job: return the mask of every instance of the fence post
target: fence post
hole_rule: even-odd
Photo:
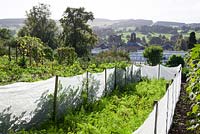
[[[11,47],[9,42],[9,61],[11,61]]]
[[[168,116],[169,102],[169,93],[168,86],[169,88],[169,83],[166,84],[167,100],[167,105],[166,118],[166,134],[168,134]]]
[[[54,94],[53,107],[53,112],[52,119],[53,117],[53,121],[56,125],[56,116],[57,102],[57,98],[58,84],[58,77],[56,74],[55,81],[55,87]]]
[[[116,73],[117,69],[115,65],[114,77],[114,89],[116,89]]]
[[[133,73],[133,65],[132,63],[131,70],[131,81],[132,83]]]
[[[86,86],[87,94],[87,98],[88,100],[89,91],[88,93],[89,87],[89,73],[90,72],[86,71],[86,78],[87,76],[86,81]]]
[[[160,79],[160,63],[158,66],[158,79]]]
[[[18,44],[16,44],[15,55],[16,53],[16,64],[18,61]]]
[[[105,95],[107,95],[107,69],[105,67]]]
[[[125,67],[125,87],[127,84],[127,72]]]
[[[173,93],[174,87],[173,89],[174,85],[174,79],[172,79],[172,84],[171,82],[172,88],[172,94],[171,92],[172,96],[171,95],[172,99],[172,108],[170,120],[171,122],[173,119],[173,109],[174,105],[173,107],[174,101],[174,91]]]
[[[156,99],[154,102],[154,106],[156,106],[155,117],[155,123],[154,130],[154,134],[157,134],[157,124],[158,110],[158,101]]]

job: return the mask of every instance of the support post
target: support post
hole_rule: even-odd
[[[105,95],[107,95],[107,69],[105,67]]]
[[[166,134],[168,134],[168,116],[169,102],[169,93],[168,86],[169,88],[169,83],[166,84],[167,100],[167,105],[166,118]]]
[[[53,112],[52,119],[53,117],[53,121],[56,125],[56,116],[57,102],[57,98],[58,84],[58,76],[56,76],[55,81],[55,86],[54,95],[53,108]]]
[[[114,77],[114,89],[116,89],[116,73],[117,69],[115,65]]]
[[[18,50],[18,44],[16,44],[15,55],[16,53],[16,64],[18,61],[18,53],[17,48]]]
[[[158,66],[158,79],[160,79],[160,63]]]
[[[173,119],[173,109],[174,105],[173,107],[174,103],[174,90],[173,92],[174,88],[174,78],[172,81],[172,92],[171,90],[172,94],[171,92],[172,96],[171,95],[172,99],[172,106],[171,110],[172,108],[170,120],[171,122]]]
[[[88,92],[89,88],[89,72],[87,70],[86,75],[87,79],[86,80],[86,87],[87,93],[87,97],[88,99],[89,90]]]
[[[133,65],[132,63],[131,70],[131,81],[132,83],[133,75]]]
[[[124,71],[125,69],[125,87],[127,84],[127,70],[126,72],[127,69],[125,67]]]
[[[156,106],[155,117],[155,121],[154,130],[154,134],[157,134],[157,124],[158,110],[158,101],[155,100],[154,103],[155,108]]]
[[[8,45],[9,47],[9,61],[11,61],[11,50],[10,41]]]

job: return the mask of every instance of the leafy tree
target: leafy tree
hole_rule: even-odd
[[[145,48],[145,49],[143,53],[143,55],[146,59],[147,57],[147,61],[149,65],[154,66],[160,63],[163,56],[163,51],[162,47],[158,46],[152,46]]]
[[[12,36],[11,31],[9,29],[3,28],[1,29],[0,27],[0,40],[7,40],[11,38]]]
[[[7,47],[11,48],[9,47],[9,43],[8,43],[10,39],[11,41],[12,35],[12,34],[10,30],[5,28],[0,28],[0,56],[2,56],[8,54],[8,52],[11,52],[7,50]]]
[[[191,32],[189,38],[188,49],[192,49],[194,46],[194,44],[198,43],[197,42],[195,34],[195,32]]]
[[[42,42],[43,42],[47,45],[53,49],[56,49],[57,47],[57,33],[58,29],[54,20],[50,19],[50,17],[51,13],[49,9],[49,5],[41,4],[37,5],[39,6],[33,6],[33,8],[28,11],[30,12],[26,12],[27,18],[25,21],[25,26],[19,31],[18,36],[30,36],[40,38]]]
[[[61,64],[72,65],[77,58],[77,55],[74,48],[70,47],[61,47],[57,49],[57,57],[56,55],[59,64]]]
[[[145,45],[147,42],[145,36],[142,37],[142,41]]]
[[[175,45],[175,49],[178,50],[182,50],[186,51],[187,49],[187,44],[185,40],[185,38],[184,40],[182,35],[179,35],[179,36]]]
[[[162,39],[158,37],[152,37],[149,42],[149,44],[152,44],[150,45],[155,44],[161,45],[162,43]]]
[[[92,13],[90,12],[86,12],[84,8],[72,8],[68,7],[65,11],[63,15],[63,18],[60,19],[61,26],[63,27],[63,30],[61,38],[65,46],[72,47],[74,48],[79,57],[86,56],[90,53],[90,50],[97,40],[96,36],[93,32],[89,25],[86,23],[90,20],[93,20],[94,18]]]
[[[166,64],[166,65],[170,67],[175,67],[181,64],[183,68],[185,64],[185,63],[183,58],[179,55],[172,55],[172,57],[171,55],[169,59]]]
[[[23,57],[23,61],[25,61],[25,56],[28,56],[29,58],[29,63],[31,67],[32,64],[32,57],[35,61],[37,65],[40,62],[42,62],[42,58],[44,57],[43,48],[44,47],[43,43],[39,38],[27,36],[23,36],[25,37],[20,37],[17,39],[17,43],[18,41],[20,51]]]
[[[54,60],[54,56],[53,51],[50,47],[47,47],[43,49],[44,53],[44,57],[49,60],[52,61]]]

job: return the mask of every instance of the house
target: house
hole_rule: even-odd
[[[105,43],[103,43],[98,46],[96,47],[98,48],[105,49],[109,48],[107,44]]]
[[[167,42],[166,43],[162,45],[163,50],[166,50],[173,51],[174,49],[173,45]]]
[[[116,46],[117,47],[121,46],[122,42],[121,35],[110,35],[108,38],[108,42],[109,46]]]
[[[143,50],[145,48],[142,44],[137,42],[136,40],[137,38],[136,37],[136,33],[132,32],[134,33],[131,33],[131,38],[127,43],[125,46],[125,50],[129,51],[128,52],[132,51]]]

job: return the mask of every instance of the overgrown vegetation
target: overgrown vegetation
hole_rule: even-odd
[[[200,107],[199,103],[200,101],[200,44],[197,44],[190,52],[187,58],[187,64],[189,67],[189,74],[188,83],[187,89],[188,95],[191,101],[191,112],[188,113],[188,115],[190,119],[188,125],[189,123],[189,127],[188,129],[193,131],[193,133],[198,134],[200,133],[200,119],[199,121]]]

